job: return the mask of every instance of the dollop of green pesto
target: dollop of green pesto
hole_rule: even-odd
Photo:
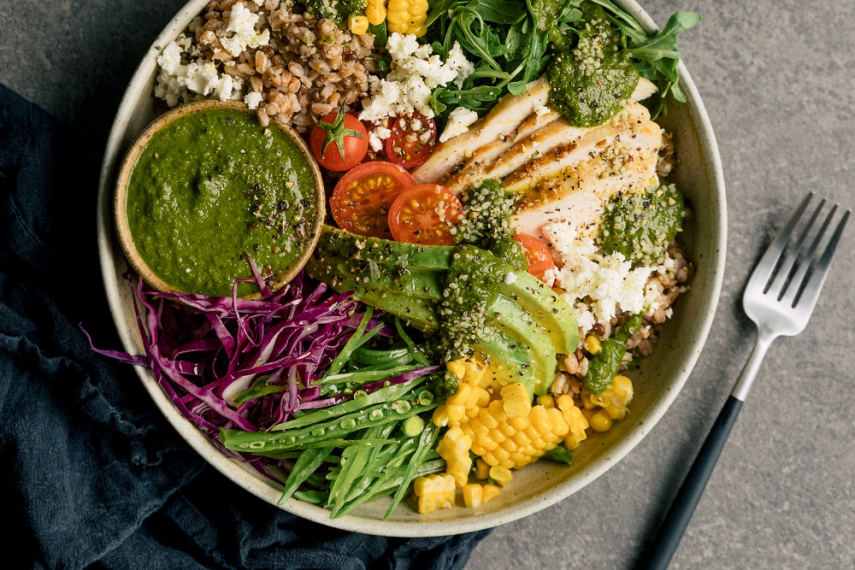
[[[489,251],[504,261],[516,267],[526,269],[525,257],[522,248],[513,238],[513,231],[511,227],[511,215],[516,205],[516,197],[504,189],[497,180],[487,179],[472,187],[468,188],[461,198],[464,214],[463,219],[454,229],[454,240],[456,245],[472,245]]]
[[[253,277],[246,255],[250,255],[264,275],[278,275],[290,269],[308,247],[318,214],[315,181],[310,165],[294,142],[279,129],[263,127],[253,115],[235,110],[210,110],[189,114],[169,124],[154,135],[139,156],[130,176],[126,207],[132,239],[136,248],[151,270],[172,287],[180,291],[215,296],[229,296],[235,279]],[[242,282],[238,287],[239,296],[259,292],[256,283]]]
[[[340,27],[344,27],[347,22],[348,18],[351,14],[360,14],[364,12],[366,5],[366,0],[306,0],[304,4],[306,8],[306,13],[315,15],[319,18],[324,18],[332,20]],[[328,41],[323,38],[319,38],[319,42],[334,43],[334,37]]]
[[[556,53],[548,65],[546,73],[551,87],[549,98],[550,106],[562,113],[571,125],[586,127],[602,124],[624,107],[638,83],[639,75],[628,51],[621,46],[619,32],[607,18],[601,6],[585,1],[581,6],[582,17],[563,31],[553,25],[549,30],[549,39]]]
[[[642,263],[652,263],[664,256],[669,245],[681,228],[684,209],[684,198],[673,183],[656,187],[652,187],[642,192],[617,194],[607,205],[601,228],[600,242],[605,254],[620,252],[635,265]]]

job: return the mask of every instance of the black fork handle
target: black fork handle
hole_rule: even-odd
[[[665,570],[672,558],[699,502],[744,401],[730,395],[705,441],[654,539],[649,548],[643,555],[636,570]]]

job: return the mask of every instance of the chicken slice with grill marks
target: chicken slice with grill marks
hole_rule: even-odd
[[[597,230],[606,203],[615,193],[639,191],[657,182],[656,167],[662,131],[651,120],[647,119],[622,120],[619,124],[600,128],[580,139],[577,144],[554,150],[565,153],[548,160],[534,159],[507,178],[505,188],[520,193],[512,223],[515,232],[528,234],[541,238],[543,225],[566,221],[582,231],[592,233]],[[627,119],[633,114],[627,113]]]
[[[536,109],[547,104],[549,92],[549,85],[545,79],[539,79],[528,84],[524,96],[508,95],[502,98],[490,112],[471,126],[468,131],[438,146],[427,160],[411,172],[417,183],[440,183],[468,158],[472,157],[480,148],[504,137],[511,137]]]

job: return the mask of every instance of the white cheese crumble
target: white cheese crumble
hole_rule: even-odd
[[[665,272],[669,263],[673,266],[673,259],[666,258],[664,266],[632,267],[632,263],[621,253],[604,254],[591,237],[581,235],[573,225],[564,223],[551,223],[542,228],[543,234],[558,254],[556,261],[558,265],[553,272],[557,286],[565,291],[562,295],[571,306],[578,325],[586,333],[598,323],[609,322],[620,310],[635,314],[649,311],[660,293],[654,288],[646,286],[651,273],[655,271]],[[591,302],[583,301],[587,297]]]
[[[417,111],[428,118],[434,115],[429,103],[431,92],[434,88],[452,83],[461,88],[465,79],[474,72],[474,65],[466,59],[458,43],[454,44],[444,63],[438,54],[433,54],[433,48],[428,44],[420,45],[415,35],[409,34],[392,33],[387,41],[387,49],[392,60],[392,71],[383,79],[371,75],[370,84],[371,97],[363,102],[363,109],[359,116],[360,120],[377,122],[386,117],[405,116]]]
[[[369,145],[374,152],[378,152],[383,148],[385,140],[391,136],[391,130],[378,124],[369,134]]]
[[[549,107],[545,105],[539,105],[541,106],[537,106],[534,110],[535,114],[539,117],[541,117],[549,113],[550,111]]]
[[[463,107],[457,107],[449,115],[447,124],[442,134],[439,139],[440,144],[444,142],[468,131],[469,126],[475,122],[478,118],[478,114],[476,112]]]
[[[186,51],[193,41],[182,34],[177,39],[166,46],[157,60],[159,68],[155,89],[155,96],[165,100],[169,106],[173,107],[182,102],[189,102],[200,97],[214,96],[223,101],[231,99],[241,100],[243,81],[239,78],[217,72],[216,66],[213,62],[202,59],[191,60]],[[187,64],[182,64],[182,57],[186,57]]]
[[[221,43],[224,49],[234,57],[238,57],[248,48],[256,48],[269,44],[270,34],[269,29],[265,29],[260,33],[255,32],[255,27],[259,19],[259,15],[253,13],[241,3],[235,3],[231,9],[229,23],[226,30],[235,33],[231,38],[222,38]]]
[[[248,108],[252,110],[256,109],[263,100],[263,95],[259,92],[249,92],[244,98],[244,102]]]
[[[509,272],[505,275],[504,282],[505,284],[510,285],[516,282],[517,280],[517,275],[513,272]]]

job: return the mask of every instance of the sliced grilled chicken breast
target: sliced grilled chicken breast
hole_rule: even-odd
[[[538,108],[548,102],[549,85],[545,79],[539,79],[527,85],[525,94],[520,96],[508,95],[502,98],[490,112],[471,126],[468,131],[438,146],[426,162],[415,169],[412,173],[417,183],[436,183],[442,181],[458,166],[482,147],[503,137],[508,137],[515,132],[524,121]]]
[[[544,162],[543,157],[532,160],[505,180],[515,177],[515,189],[521,193],[515,213],[512,218],[512,226],[516,232],[542,237],[541,227],[552,222],[569,222],[582,231],[595,232],[606,203],[616,192],[632,192],[657,183],[656,167],[661,135],[658,125],[649,120],[638,119],[637,115],[630,121],[618,121],[618,125],[602,127],[580,139],[573,149],[555,148],[564,154]],[[634,115],[627,112],[627,118]]]

